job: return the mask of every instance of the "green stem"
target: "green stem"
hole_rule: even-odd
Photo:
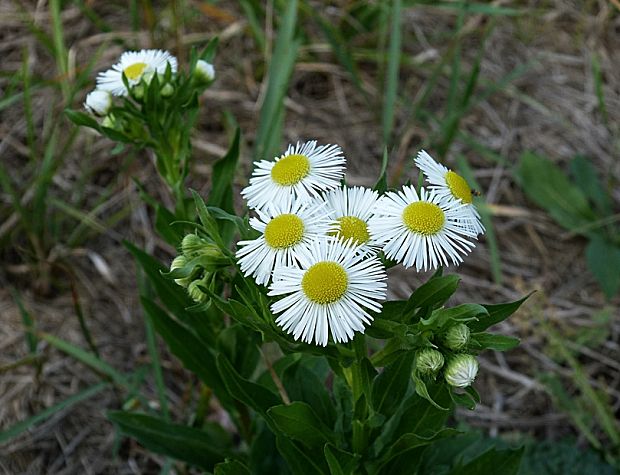
[[[363,370],[361,361],[367,356],[367,348],[364,334],[358,334],[352,342],[356,362],[352,364],[347,375],[353,396],[354,418],[352,425],[353,435],[352,444],[354,452],[360,454],[364,452],[367,446],[369,434],[367,426],[365,422],[369,413],[369,402],[367,397],[363,397],[364,393],[363,379],[362,372]],[[362,403],[364,407],[357,406]]]

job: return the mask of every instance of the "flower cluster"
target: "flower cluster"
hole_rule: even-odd
[[[387,277],[383,257],[420,270],[427,270],[450,264],[458,265],[475,246],[472,241],[484,230],[472,202],[471,191],[462,177],[447,169],[438,164],[424,151],[417,155],[416,162],[431,184],[428,189],[409,186],[381,195],[373,189],[343,186],[346,162],[341,148],[336,145],[317,145],[316,140],[289,146],[285,153],[271,161],[263,160],[257,162],[248,186],[241,193],[256,216],[251,218],[250,226],[261,234],[257,239],[238,242],[237,260],[243,274],[254,278],[258,284],[269,285],[269,296],[282,296],[270,309],[278,316],[275,322],[296,339],[325,346],[330,335],[335,342],[348,342],[356,331],[362,332],[372,319],[370,312],[379,312],[387,291]]]
[[[414,377],[418,376],[436,378],[443,368],[443,376],[447,383],[454,387],[463,388],[472,385],[478,371],[478,363],[474,355],[468,353],[467,348],[470,341],[470,329],[465,323],[458,323],[449,327],[445,333],[439,337],[438,344],[421,349],[416,354],[416,361],[414,367]]]
[[[107,126],[112,125],[113,117],[107,117],[113,105],[113,96],[122,97],[131,97],[139,101],[144,95],[146,88],[157,75],[160,86],[160,95],[167,98],[173,94],[175,85],[175,76],[177,72],[177,59],[167,51],[143,49],[139,51],[127,51],[122,54],[118,62],[109,69],[98,74],[96,88],[87,95],[83,106],[91,113],[98,116],[108,118],[104,125]],[[205,85],[213,81],[215,74],[213,66],[204,60],[198,60],[193,71],[194,81]]]

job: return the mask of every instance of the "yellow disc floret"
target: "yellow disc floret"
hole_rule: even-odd
[[[310,171],[310,164],[309,160],[306,156],[298,154],[293,154],[285,157],[276,162],[271,171],[271,178],[278,184],[284,186],[290,186],[298,183],[307,176]]]
[[[140,78],[148,64],[142,62],[138,62],[131,65],[125,68],[123,72],[128,79],[134,81]]]
[[[270,247],[277,249],[283,249],[288,248],[298,243],[302,240],[304,232],[304,224],[301,218],[293,214],[282,214],[272,219],[267,225],[264,234],[266,242]]]
[[[347,290],[348,282],[347,274],[345,270],[340,264],[330,261],[322,261],[311,266],[304,274],[301,285],[304,293],[312,302],[320,304],[328,304],[340,300]]]
[[[370,237],[367,224],[362,220],[354,216],[345,216],[337,219],[338,223],[338,229],[330,234],[335,235],[346,241],[351,239],[354,245],[361,245],[369,241]]]
[[[409,204],[403,211],[402,218],[405,225],[413,232],[424,235],[436,235],[442,228],[445,221],[445,216],[443,211],[437,204],[421,201]]]
[[[455,198],[460,199],[465,203],[470,204],[473,202],[472,194],[471,190],[466,181],[466,180],[456,173],[450,170],[445,175],[445,179],[448,186],[452,194]]]

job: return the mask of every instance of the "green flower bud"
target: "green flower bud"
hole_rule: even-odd
[[[114,129],[116,124],[115,118],[112,114],[108,114],[110,115],[105,116],[101,124],[102,127],[110,128]]]
[[[459,324],[452,326],[448,331],[445,338],[445,343],[447,347],[453,350],[459,350],[465,347],[469,341],[470,335],[470,331],[468,326],[460,322]]]
[[[187,263],[187,258],[183,255],[177,255],[173,260],[170,266],[170,271],[181,268],[185,267]],[[184,278],[174,279],[175,283],[183,287],[187,287],[191,282],[191,277],[189,276]]]
[[[208,299],[208,295],[201,290],[198,286],[206,286],[205,278],[193,281],[188,285],[187,290],[190,297],[197,303],[203,303]]]
[[[202,249],[209,243],[195,234],[187,234],[183,239],[181,244],[181,248],[183,253],[186,257],[191,258],[195,257],[200,254]]]
[[[170,83],[166,83],[160,90],[160,93],[161,97],[168,98],[172,96],[174,92],[174,88]]]
[[[418,351],[416,358],[416,369],[420,374],[429,375],[434,375],[441,369],[444,364],[444,358],[441,352],[432,348],[426,348]]]
[[[475,379],[479,368],[478,362],[474,356],[467,354],[459,354],[450,359],[444,373],[445,379],[448,384],[454,387],[464,388],[471,385]]]
[[[140,100],[144,97],[145,89],[144,83],[140,83],[136,85],[131,89],[133,95],[135,99]]]

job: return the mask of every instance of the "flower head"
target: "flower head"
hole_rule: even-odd
[[[452,386],[463,388],[471,385],[475,379],[479,368],[479,364],[474,356],[467,354],[459,354],[450,359],[445,370],[444,375],[447,383]]]
[[[430,184],[429,189],[434,190],[441,199],[454,199],[464,204],[463,213],[468,219],[468,224],[472,229],[476,235],[484,233],[485,229],[480,220],[480,216],[473,203],[473,195],[471,189],[465,179],[453,171],[438,163],[426,152],[421,150],[415,159],[415,163],[422,171]]]
[[[407,268],[413,266],[418,270],[434,269],[441,265],[449,265],[449,261],[456,265],[462,262],[462,255],[466,255],[476,246],[466,238],[475,238],[475,233],[471,228],[469,215],[463,212],[463,205],[455,201],[441,200],[432,190],[428,191],[422,188],[419,195],[413,186],[404,186],[401,191],[386,193],[379,201],[375,209],[375,215],[370,221],[370,226],[373,230],[375,238],[380,242],[387,257],[402,263]]]
[[[291,195],[301,202],[308,202],[323,192],[337,187],[344,176],[345,165],[346,161],[339,146],[335,145],[327,145],[317,146],[317,141],[310,141],[302,144],[290,145],[285,153],[274,161],[261,160],[255,163],[256,167],[253,173],[248,186],[241,193],[247,201],[250,208],[261,208],[272,202],[279,202]]]
[[[95,89],[87,95],[84,103],[84,107],[91,113],[100,116],[106,116],[108,113],[112,105],[112,99],[111,94],[107,91],[99,89]]]
[[[154,74],[165,74],[168,64],[174,74],[177,70],[177,62],[176,58],[166,51],[158,50],[143,50],[138,51],[127,51],[121,55],[119,62],[106,71],[98,74],[97,79],[97,88],[107,91],[117,96],[125,96],[129,93],[122,79],[124,73],[130,87],[139,84],[141,80],[146,79]]]
[[[329,228],[330,222],[328,214],[324,204],[302,203],[289,197],[280,202],[276,200],[263,210],[256,210],[258,217],[250,219],[250,226],[263,234],[255,240],[238,242],[239,249],[236,254],[243,275],[252,275],[258,284],[266,284],[270,281],[273,270],[283,265],[292,265],[298,261],[301,250],[306,248],[312,240],[325,236]]]
[[[372,215],[379,196],[375,190],[359,187],[351,188],[337,188],[327,193],[324,197],[330,216],[334,221],[330,230],[330,234],[336,236],[343,241],[348,241],[358,248],[361,252],[377,251],[379,247],[377,243],[373,238],[368,223]]]
[[[380,301],[386,299],[386,270],[376,256],[368,257],[359,253],[351,246],[334,237],[329,237],[312,242],[307,248],[299,251],[299,265],[287,265],[276,269],[269,293],[270,296],[287,295],[271,305],[271,311],[279,315],[275,322],[297,340],[326,346],[330,334],[335,342],[346,342],[353,338],[355,331],[364,333],[365,325],[373,321],[367,310],[380,311],[381,307]]]
[[[185,256],[181,254],[181,255],[176,256],[173,260],[170,265],[170,270],[171,272],[177,269],[181,269],[186,266],[188,261]],[[189,275],[188,277],[174,279],[175,283],[183,287],[187,287],[190,283],[192,279]]]

